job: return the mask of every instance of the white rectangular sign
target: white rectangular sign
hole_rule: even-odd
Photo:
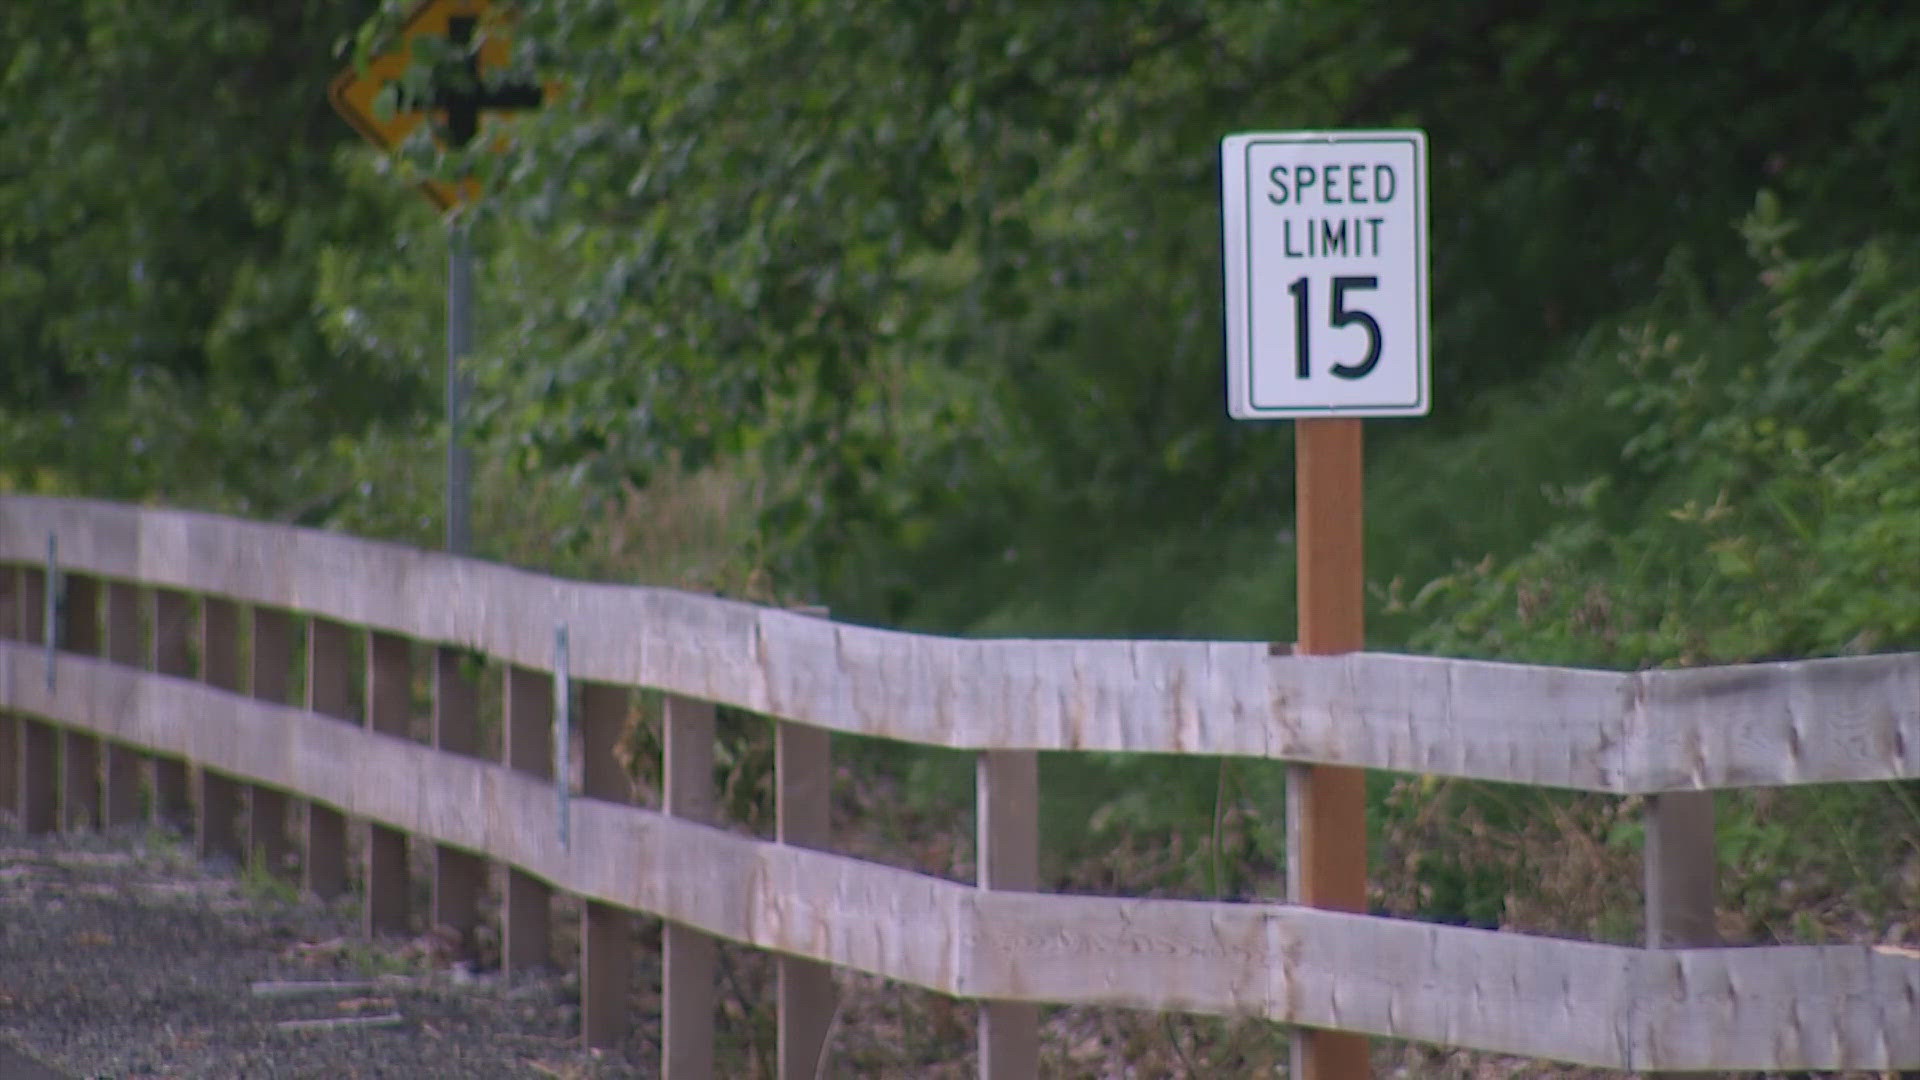
[[[1243,133],[1222,139],[1222,162],[1229,413],[1239,419],[1327,416],[1418,416],[1429,412],[1426,138],[1421,130]]]

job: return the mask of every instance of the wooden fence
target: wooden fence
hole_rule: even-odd
[[[509,969],[545,959],[552,890],[582,898],[583,1038],[603,1046],[624,1032],[632,911],[665,919],[664,1070],[675,1077],[710,1073],[715,938],[779,953],[779,1074],[813,1077],[833,1015],[831,967],[857,970],[982,1003],[981,1073],[997,1077],[1034,1073],[1037,1004],[1086,1004],[1239,1016],[1631,1070],[1920,1068],[1920,952],[1862,945],[1713,948],[1713,789],[1920,778],[1920,653],[1629,674],[1376,654],[1302,658],[1263,643],[955,640],[873,629],[678,592],[571,582],[394,545],[203,515],[79,501],[3,497],[0,512],[0,793],[30,829],[196,811],[201,845],[299,868],[306,889],[328,896],[347,888],[347,828],[365,829],[362,893],[368,930],[405,928],[408,837],[434,844],[432,923],[473,928],[489,859],[508,865],[499,921]],[[1037,891],[1036,750],[1238,755],[1647,796],[1648,949],[1570,941],[1272,904],[1047,895]],[[833,854],[826,823],[831,731],[979,752],[979,881],[973,886]],[[714,704],[765,714],[776,723],[777,842],[757,841],[711,826]],[[612,748],[636,686],[664,693],[664,806],[636,807]],[[501,761],[479,758],[474,653],[505,666]],[[432,722],[409,738],[414,664],[431,663]],[[581,748],[578,793],[554,768],[571,727]]]

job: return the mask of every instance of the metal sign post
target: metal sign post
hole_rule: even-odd
[[[445,519],[445,547],[454,554],[468,554],[471,542],[469,519],[469,484],[471,455],[463,433],[464,400],[467,396],[467,379],[461,364],[471,347],[472,323],[472,254],[467,225],[457,218],[450,223],[448,233],[447,339],[446,372],[447,473]]]
[[[416,6],[401,27],[399,48],[373,58],[363,71],[352,67],[340,73],[329,86],[329,98],[343,117],[375,145],[393,151],[422,123],[434,118],[446,143],[457,149],[466,148],[478,134],[484,115],[540,107],[549,90],[524,80],[488,83],[486,73],[506,67],[512,53],[506,35],[497,29],[482,35],[480,29],[496,16],[489,0],[426,0]],[[445,546],[456,555],[470,552],[470,453],[464,439],[464,404],[471,388],[461,365],[471,350],[473,331],[473,259],[469,224],[456,215],[449,223],[447,315]],[[412,41],[422,37],[445,37],[462,58],[456,71],[435,74],[446,79],[427,99],[411,110],[391,112],[380,107],[382,92],[405,75],[412,64]],[[430,179],[421,186],[441,210],[454,210],[479,198],[479,182],[469,178],[456,183]]]

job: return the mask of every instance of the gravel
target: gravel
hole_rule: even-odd
[[[365,941],[349,901],[330,905],[293,896],[291,889],[196,862],[186,846],[165,834],[119,831],[30,838],[0,822],[0,1080],[35,1076],[33,1062],[46,1066],[54,1077],[328,1078],[538,1077],[574,1080],[653,1075],[646,1048],[634,1046],[628,1054],[589,1055],[579,1050],[577,988],[569,975],[506,979],[450,960],[438,939]],[[358,983],[344,986],[259,986],[271,983]]]

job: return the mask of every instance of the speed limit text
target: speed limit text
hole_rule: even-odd
[[[1272,205],[1317,208],[1375,206],[1391,203],[1399,191],[1398,177],[1392,164],[1370,162],[1326,165],[1275,165],[1269,170],[1267,199]],[[1358,212],[1324,212],[1286,218],[1282,224],[1282,254],[1290,258],[1345,257],[1378,257],[1381,252],[1381,229],[1387,218]]]

